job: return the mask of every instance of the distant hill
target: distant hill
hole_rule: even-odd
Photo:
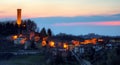
[[[12,21],[17,19],[14,17],[9,17],[7,18],[0,18],[0,22],[7,21]]]

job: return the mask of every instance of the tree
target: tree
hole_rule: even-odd
[[[26,24],[27,31],[35,31],[37,28],[36,22],[35,24],[33,20],[32,22],[29,18],[28,20],[24,20],[23,22],[25,26]]]
[[[48,37],[49,35],[51,37],[52,36],[52,32],[50,28],[47,30]]]
[[[22,23],[19,28],[16,22],[17,21],[8,21],[0,22],[0,34],[3,35],[7,36],[10,35],[18,34],[19,30],[20,32],[24,30],[26,33],[29,33],[29,31],[36,31],[37,27],[36,23],[35,22],[28,19],[29,20],[22,20]]]
[[[47,35],[45,27],[44,29],[43,27],[40,33],[41,38],[42,37],[46,37]]]

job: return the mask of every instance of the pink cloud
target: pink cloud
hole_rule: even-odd
[[[84,26],[82,25],[86,26],[84,25],[91,26],[120,26],[120,21],[106,21],[108,22],[104,21],[106,22],[102,21],[104,22],[76,22],[64,23],[56,23],[52,25],[55,26]]]

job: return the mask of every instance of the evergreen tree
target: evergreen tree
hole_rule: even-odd
[[[43,27],[40,33],[41,38],[42,37],[46,37],[47,35],[45,27],[44,29]]]
[[[52,36],[52,32],[50,28],[47,30],[48,37],[49,35],[51,37]]]

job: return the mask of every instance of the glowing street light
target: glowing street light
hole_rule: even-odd
[[[16,40],[18,37],[19,36],[15,35],[13,36],[13,40]]]
[[[63,46],[64,49],[68,49],[68,44],[64,43]]]
[[[50,47],[55,47],[55,42],[54,41],[50,41],[49,44]]]

